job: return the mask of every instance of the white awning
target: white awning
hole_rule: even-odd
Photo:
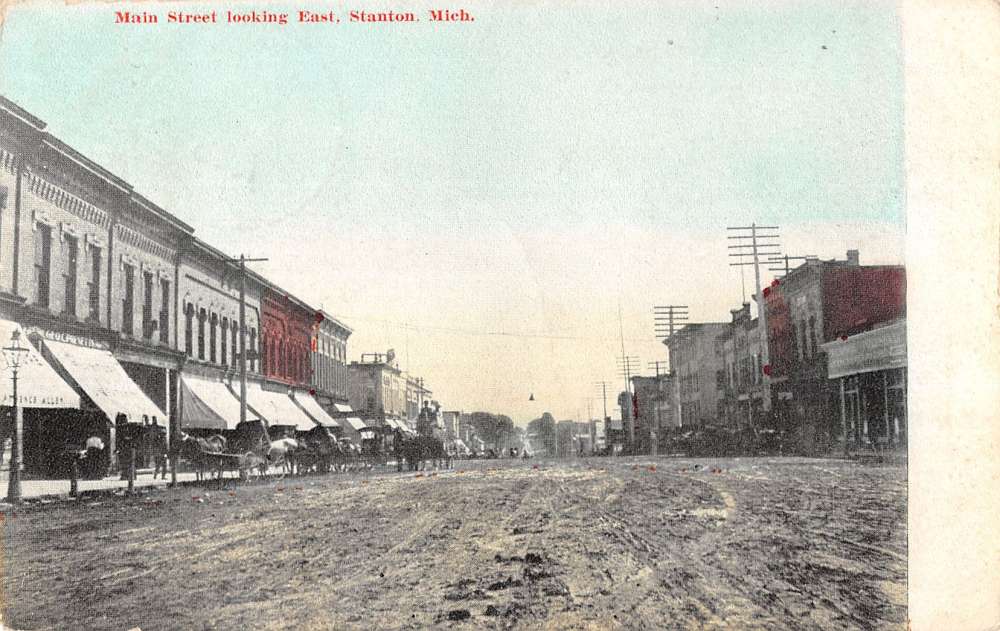
[[[265,390],[258,384],[247,383],[247,403],[271,425],[293,426],[298,430],[309,431],[318,425],[295,404],[288,394],[284,393]]]
[[[355,417],[348,417],[344,419],[353,430],[359,431],[367,427],[365,423],[359,418]]]
[[[125,414],[129,422],[141,423],[145,415],[151,422],[155,417],[161,425],[166,425],[166,416],[132,380],[114,357],[110,351],[49,340],[44,340],[45,346],[59,363],[79,386],[108,417],[113,423],[118,414]]]
[[[12,343],[11,338],[14,331],[20,331],[19,345],[27,351],[19,353],[20,364],[18,370],[18,406],[26,408],[80,408],[80,398],[70,385],[66,383],[32,345],[17,323],[6,320],[0,320],[0,347],[10,347]],[[12,372],[5,359],[0,359],[0,406],[13,407],[13,391]]]
[[[313,396],[306,392],[297,392],[293,391],[293,398],[305,411],[313,420],[321,425],[328,426],[339,427],[339,424],[325,412]]]
[[[234,429],[240,421],[240,402],[224,383],[187,375],[182,375],[181,381],[184,388],[181,424],[186,428]]]
[[[339,403],[334,403],[334,407],[337,412],[343,413],[347,413],[354,412],[350,405]]]

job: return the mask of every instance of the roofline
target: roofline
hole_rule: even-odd
[[[32,114],[14,102],[0,94],[0,107],[8,112],[15,117],[40,131],[45,129],[47,125],[44,121]]]

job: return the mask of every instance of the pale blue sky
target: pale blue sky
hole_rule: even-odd
[[[0,45],[0,92],[49,123],[51,131],[196,228],[197,235],[226,251],[271,256],[259,269],[303,298],[343,316],[356,330],[351,356],[394,345],[408,365],[425,376],[447,408],[488,408],[526,419],[544,408],[527,408],[528,390],[560,419],[585,410],[592,380],[614,378],[618,300],[624,306],[627,354],[663,360],[663,348],[652,339],[652,303],[685,302],[699,320],[724,320],[740,300],[740,280],[725,264],[725,224],[755,221],[783,225],[787,251],[841,257],[848,247],[861,247],[863,262],[900,262],[903,224],[902,79],[899,27],[893,2],[772,2],[752,7],[720,2],[616,5],[540,2],[471,4],[478,21],[468,24],[226,26],[114,25],[114,12],[130,5],[28,5],[9,10]],[[171,10],[382,10],[381,6],[147,3],[130,7],[162,15]],[[530,332],[577,336],[577,340],[544,340],[439,331]],[[472,377],[485,364],[496,368],[486,377]]]

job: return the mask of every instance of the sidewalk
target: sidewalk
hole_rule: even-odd
[[[66,479],[21,479],[22,499],[27,500],[67,497],[70,491],[70,481]],[[110,476],[99,480],[86,480],[82,479],[78,481],[78,493],[83,494],[90,491],[110,491],[127,489],[129,483],[116,476]],[[134,488],[165,487],[171,483],[169,472],[166,479],[158,478],[154,480],[151,473],[140,473],[135,481]],[[395,461],[391,461],[386,465],[376,465],[375,469],[350,472],[347,474],[376,474],[396,471]],[[177,484],[197,483],[196,473],[192,471],[177,473]],[[0,503],[3,503],[3,497],[6,493],[8,478],[6,466],[0,472]],[[225,471],[224,480],[239,480],[239,473],[235,471]],[[280,476],[282,471],[276,469],[268,470],[268,476]]]

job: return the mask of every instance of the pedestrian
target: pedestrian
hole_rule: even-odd
[[[158,474],[162,471],[162,479],[166,480],[167,470],[167,439],[166,428],[159,426],[155,417],[149,429],[150,443],[149,441],[150,449],[154,462],[154,472],[153,479],[155,480]]]
[[[85,452],[83,459],[83,475],[88,478],[97,478],[101,476],[105,446],[103,439],[99,436],[95,435],[91,435],[85,442],[84,448]]]

